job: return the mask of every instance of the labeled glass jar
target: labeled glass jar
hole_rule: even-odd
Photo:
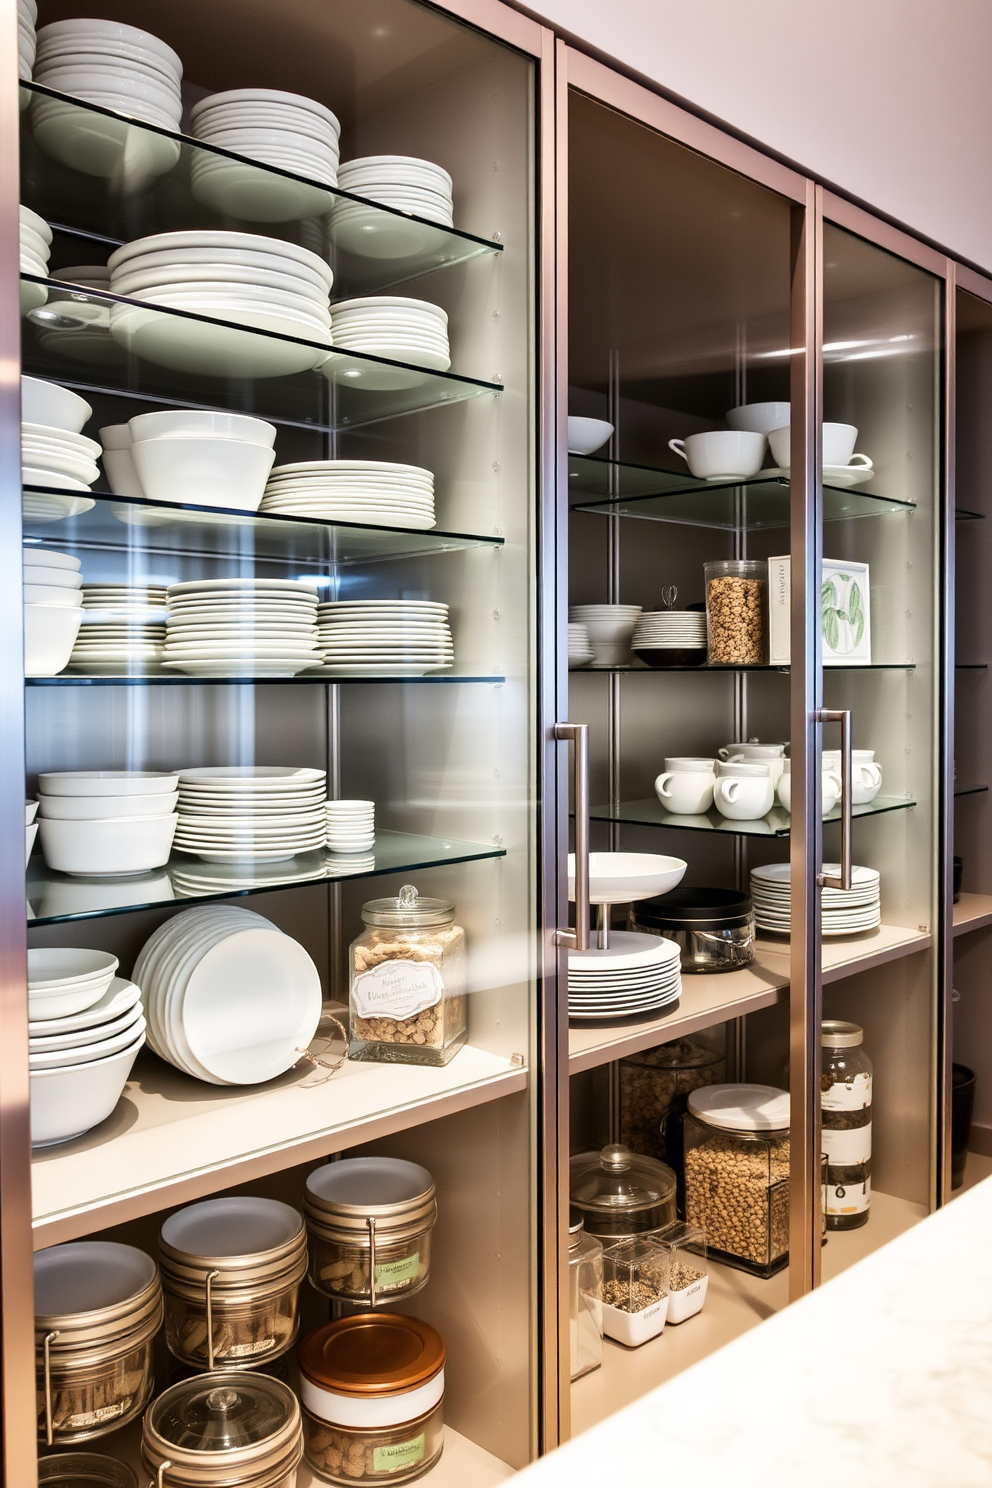
[[[600,1241],[584,1232],[584,1223],[581,1217],[573,1213],[570,1220],[568,1243],[569,1253],[570,1378],[574,1380],[599,1367],[602,1363],[604,1324],[603,1289],[604,1284],[603,1247]]]
[[[180,1381],[157,1396],[146,1413],[142,1424],[141,1460],[156,1488],[208,1488],[214,1484],[229,1488],[294,1488],[303,1449],[301,1413],[298,1398],[287,1385],[266,1375],[219,1370]]]
[[[309,1280],[317,1290],[333,1298],[373,1306],[412,1295],[425,1285],[430,1274],[431,1235],[438,1214],[433,1176],[418,1164],[390,1157],[363,1157],[328,1163],[307,1176],[304,1208],[309,1244]]]
[[[661,1230],[676,1220],[676,1178],[672,1169],[662,1162],[631,1152],[624,1144],[610,1144],[600,1151],[580,1154],[570,1160],[570,1204],[583,1219],[586,1232],[594,1235],[607,1246],[634,1235]]]
[[[703,1307],[708,1286],[707,1250],[706,1231],[699,1226],[687,1223],[679,1223],[664,1232],[661,1238],[670,1252],[669,1292],[667,1322],[677,1325],[698,1313]]]
[[[333,1483],[368,1484],[406,1482],[421,1476],[433,1466],[442,1452],[445,1345],[440,1335],[428,1323],[404,1315],[377,1312],[357,1314],[320,1327],[304,1339],[298,1352],[307,1467],[320,1478]]]
[[[670,1251],[662,1241],[647,1237],[637,1237],[610,1247],[603,1254],[603,1326],[605,1334],[626,1347],[638,1347],[664,1331],[667,1316],[669,1295]]]
[[[141,1250],[114,1242],[79,1240],[37,1252],[34,1258],[36,1379],[39,1440],[48,1445],[79,1442],[101,1436],[139,1416],[154,1388],[152,1344],[164,1318],[161,1285],[155,1262]]]
[[[167,1218],[159,1235],[159,1256],[165,1300],[166,1342],[173,1356],[198,1369],[255,1369],[287,1352],[298,1332],[298,1290],[307,1269],[307,1241],[302,1216],[290,1206],[271,1199],[236,1194],[189,1205]]]
[[[680,966],[682,974],[713,973],[736,970],[754,961],[755,921],[751,898],[734,890],[679,887],[660,897],[635,903],[630,909],[630,925],[632,930],[655,934],[676,942],[680,949]]]
[[[704,563],[704,574],[706,602],[708,662],[710,666],[742,666],[763,664],[767,658],[767,563],[763,561],[725,560]]]
[[[772,1275],[788,1263],[789,1181],[789,1092],[764,1085],[724,1084],[696,1090],[689,1095],[684,1123],[684,1149],[687,1221],[705,1229],[710,1251],[728,1264],[764,1278]]]
[[[350,1055],[359,1060],[445,1065],[464,1043],[467,1035],[467,1014],[464,930],[454,923],[455,905],[442,899],[420,898],[415,886],[405,885],[397,897],[366,902],[361,915],[367,928],[350,947]]]
[[[620,1139],[632,1151],[669,1163],[678,1180],[677,1205],[680,1213],[684,1211],[682,1121],[689,1093],[694,1089],[723,1082],[725,1075],[725,1036],[722,1029],[694,1034],[691,1039],[682,1039],[630,1056],[620,1061]]]
[[[863,1030],[858,1024],[837,1020],[825,1020],[821,1026],[821,1148],[827,1163],[824,1196],[825,1221],[827,1230],[847,1230],[863,1226],[869,1218],[871,1180],[872,1066],[862,1047]]]

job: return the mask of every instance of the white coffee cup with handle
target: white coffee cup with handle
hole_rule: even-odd
[[[656,778],[654,785],[659,801],[668,812],[682,816],[698,815],[712,809],[715,780],[715,760],[701,757],[674,757],[665,759],[665,771]]]
[[[868,804],[879,794],[882,783],[882,768],[874,761],[874,750],[852,750],[852,805]],[[824,751],[823,756],[824,766],[839,775],[841,770],[841,751]]]
[[[842,787],[840,775],[836,770],[825,767],[821,778],[821,814],[824,818],[834,809],[841,797]],[[777,784],[776,790],[777,798],[785,810],[791,813],[791,761],[787,760],[782,774]]]
[[[766,436],[752,431],[716,430],[691,435],[684,439],[669,439],[669,448],[687,463],[693,476],[701,479],[716,480],[747,479],[757,474],[761,467],[766,447]]]
[[[764,817],[774,804],[775,792],[767,763],[754,761],[727,761],[717,766],[717,777],[714,789],[714,805],[725,818],[736,820],[750,820]]]
[[[852,466],[868,469],[873,469],[873,461],[866,455],[853,453],[859,430],[855,426],[844,423],[824,422],[822,426],[822,458],[824,467],[835,467]],[[789,470],[791,462],[791,425],[785,425],[771,431],[767,436],[773,460],[779,469]]]

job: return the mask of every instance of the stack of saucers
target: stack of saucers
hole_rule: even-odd
[[[593,660],[594,654],[589,638],[588,630],[585,624],[578,622],[570,622],[568,626],[568,664],[570,669],[578,668],[586,665]]]
[[[142,990],[150,1046],[158,1056],[191,1076],[218,1085],[257,1084],[274,1078],[293,1066],[312,1039],[320,1018],[322,996],[318,971],[304,948],[264,918],[245,909],[213,905],[180,913],[161,925],[144,945],[135,964],[134,975]]]
[[[181,82],[183,69],[181,59],[173,49],[149,33],[115,21],[92,19],[67,19],[47,24],[38,32],[35,81],[47,87],[169,131],[178,131],[182,116]],[[45,118],[44,97],[35,103],[35,114]]]
[[[690,610],[683,611],[663,610],[655,612],[644,612],[637,618],[632,641],[632,650],[637,657],[654,668],[699,665],[706,660],[706,612]]]
[[[363,800],[328,800],[325,805],[326,821],[326,846],[333,853],[351,854],[366,853],[373,847],[375,834],[374,822],[375,802]]]
[[[18,44],[19,78],[30,82],[37,49],[37,40],[35,30],[37,18],[37,0],[18,0]],[[20,93],[20,107],[22,111],[28,106],[31,96],[26,90]]]
[[[347,460],[306,461],[272,469],[260,510],[305,516],[322,520],[399,526],[427,530],[435,525],[433,472],[420,467],[376,461]]]
[[[166,631],[166,590],[164,586],[129,584],[85,584],[83,588],[83,621],[70,661],[72,669],[94,674],[105,674],[153,672],[160,670]]]
[[[220,863],[247,860],[278,862],[325,845],[326,773],[314,768],[233,766],[190,769],[179,773],[179,820],[175,845],[210,862]]]
[[[291,676],[321,663],[322,655],[318,644],[316,591],[296,581],[232,578],[183,582],[168,589],[168,622],[163,659],[164,666],[194,675],[249,676]]]
[[[878,928],[881,922],[880,897],[880,876],[877,870],[855,865],[852,874],[852,889],[844,890],[829,887],[822,890],[822,936],[846,936]],[[753,869],[751,875],[751,890],[757,927],[772,933],[788,934],[790,929],[791,897],[790,864],[776,863]],[[824,863],[823,870],[826,875],[839,875],[841,865]]]
[[[441,308],[426,301],[392,296],[379,296],[342,301],[335,304],[332,311],[333,342],[336,348],[401,362],[432,371],[447,371],[450,366],[447,313]],[[368,366],[358,369],[352,359],[332,354],[322,369],[328,376],[341,381],[356,380],[354,373],[359,372],[362,386],[388,388],[403,383],[403,378],[394,376],[391,368]]]
[[[318,608],[319,643],[324,654],[324,674],[417,676],[451,667],[454,660],[453,645],[448,619],[448,606],[442,603],[408,600],[357,600],[322,603]]]
[[[194,151],[191,160],[191,184],[194,197],[215,209],[254,221],[286,221],[328,209],[328,194],[275,173],[288,173],[333,188],[337,183],[340,123],[327,107],[306,97],[276,90],[251,88],[212,94],[198,102],[191,111],[191,132],[195,138],[223,150],[275,168],[274,172],[261,172],[241,161],[203,150]]]
[[[44,219],[23,205],[19,206],[20,273],[45,278],[49,276],[49,261],[53,232]],[[45,286],[22,281],[20,287],[21,313],[25,314],[45,303],[49,292]]]
[[[570,952],[568,960],[568,996],[569,1018],[578,1020],[617,1019],[633,1016],[654,1017],[676,1006],[681,995],[680,952],[677,943],[634,932],[611,932],[609,948]]]

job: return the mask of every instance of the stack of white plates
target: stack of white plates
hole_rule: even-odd
[[[68,664],[82,619],[80,560],[70,555],[30,545],[23,549],[24,603],[24,655],[25,677],[55,676]]]
[[[219,1085],[247,1085],[271,1080],[293,1066],[314,1036],[321,1013],[321,983],[316,967],[304,948],[264,918],[247,910],[223,906],[208,906],[176,915],[156,930],[140,951],[133,974],[141,989],[148,1025],[148,1043],[158,1056],[195,1078]]]
[[[23,476],[25,483],[71,490],[89,488],[88,481],[78,477],[92,477],[93,441],[85,439],[79,432],[92,414],[91,406],[74,392],[42,379],[21,377],[22,410]],[[88,497],[39,492],[26,492],[23,498],[23,513],[34,520],[53,521],[91,509],[95,503]]]
[[[19,212],[20,273],[34,275],[41,278],[48,277],[52,232],[45,220],[25,206],[20,204]],[[22,281],[20,287],[21,314],[25,314],[45,303],[49,292],[45,286]]]
[[[155,363],[177,370],[217,375],[278,376],[308,370],[322,361],[331,342],[329,295],[334,276],[325,262],[310,250],[282,240],[238,232],[191,230],[157,234],[122,245],[108,258],[113,292],[131,299],[224,322],[216,326],[134,305],[114,305],[111,311],[111,333],[125,348]],[[275,333],[268,337],[253,336],[238,327]]]
[[[442,603],[408,600],[329,601],[318,606],[319,642],[326,661],[322,671],[328,674],[417,676],[451,667],[454,660],[453,645],[448,619],[448,606]]]
[[[429,161],[403,156],[374,156],[347,161],[338,170],[338,184],[341,189],[408,215],[447,227],[453,226],[452,179],[443,168]],[[425,231],[420,223],[384,212],[361,201],[339,199],[327,219],[335,245],[366,258],[402,258],[436,242],[437,232]]]
[[[277,862],[324,846],[325,830],[326,772],[311,768],[252,766],[194,768],[179,773],[179,821],[175,845],[210,862],[220,863],[247,860]]]
[[[379,296],[336,302],[332,312],[334,347],[410,364],[431,371],[447,371],[450,366],[447,313],[439,307],[424,301],[394,296]],[[346,381],[359,369],[362,386],[387,389],[404,383],[403,375],[395,376],[393,368],[372,366],[356,369],[354,362],[332,354],[323,367],[325,374],[335,380]]]
[[[848,891],[831,888],[822,889],[822,936],[845,936],[877,928],[881,922],[880,899],[880,876],[877,870],[855,865],[852,876],[852,888]],[[786,862],[754,868],[751,874],[751,890],[757,927],[775,933],[788,934],[790,929],[791,893],[790,866]],[[824,863],[823,872],[829,875],[840,874],[840,865]]]
[[[326,846],[333,853],[355,854],[366,853],[374,845],[375,829],[374,824],[375,802],[365,800],[328,800],[325,805],[326,819]]]
[[[431,471],[415,466],[375,461],[349,460],[305,461],[272,469],[260,510],[305,516],[330,521],[355,522],[377,525],[395,525],[424,530],[434,527],[434,477]]]
[[[38,32],[35,81],[47,87],[166,130],[178,131],[182,116],[181,82],[183,69],[181,59],[173,49],[149,33],[118,22],[93,19],[68,19],[47,24]],[[39,97],[34,109],[44,115],[43,104],[48,101]]]
[[[37,40],[35,30],[37,18],[37,0],[18,0],[18,43],[19,77],[23,80],[30,82],[37,49]],[[20,107],[23,112],[30,102],[30,95],[22,91],[20,98]]]
[[[191,113],[191,132],[195,138],[229,152],[331,188],[337,184],[340,125],[334,114],[322,104],[300,95],[269,89],[238,89],[209,95],[194,106]],[[194,197],[217,210],[254,221],[287,221],[328,210],[328,193],[207,151],[194,151],[191,162],[191,183]]]
[[[21,424],[22,474],[25,485],[53,485],[60,488],[87,491],[100,475],[96,462],[102,452],[100,443],[82,434],[25,421]]]
[[[318,643],[316,591],[297,581],[231,578],[183,582],[168,589],[168,622],[163,659],[164,666],[194,675],[257,676],[290,676],[320,664],[322,657]]]
[[[612,931],[608,949],[591,948],[586,951],[571,951],[568,960],[568,1003],[570,1019],[615,1019],[638,1015],[643,1017],[654,1016],[678,1003],[681,993],[680,954],[678,944],[641,933]]]
[[[166,630],[166,590],[164,586],[116,584],[83,585],[83,621],[70,661],[72,669],[95,674],[110,674],[158,670],[161,663]]]
[[[594,655],[586,625],[580,622],[569,622],[568,627],[568,664],[570,669],[584,666],[593,659]]]
[[[126,583],[91,583],[82,585],[84,624],[92,620],[107,624],[112,620],[120,620],[130,625],[146,624],[164,624],[167,616],[167,586],[135,582]]]
[[[631,645],[635,654],[653,666],[678,665],[686,658],[690,664],[704,659],[707,645],[705,612],[689,610],[683,611],[664,610],[655,612],[643,612],[637,619]]]
[[[256,861],[251,859],[219,863],[201,860],[177,861],[169,872],[177,897],[201,897],[205,894],[230,894],[268,887],[276,888],[290,884],[325,878],[327,871],[323,852],[313,851],[299,854],[283,862]]]

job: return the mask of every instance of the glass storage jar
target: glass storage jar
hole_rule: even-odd
[[[116,1458],[86,1451],[80,1452],[59,1453],[38,1459],[38,1488],[138,1488],[138,1480],[130,1466]]]
[[[788,1263],[789,1092],[764,1085],[726,1084],[696,1090],[689,1095],[684,1123],[686,1220],[705,1229],[710,1250],[726,1263],[762,1277],[769,1277]]]
[[[708,665],[713,666],[763,665],[767,656],[767,563],[763,561],[724,560],[704,563],[707,627]]]
[[[234,1195],[191,1204],[167,1218],[159,1235],[159,1256],[165,1300],[166,1341],[172,1355],[197,1369],[255,1369],[285,1353],[292,1346],[298,1330],[298,1290],[307,1269],[307,1241],[302,1216],[289,1205],[259,1196]]]
[[[304,1206],[309,1243],[309,1280],[317,1290],[333,1298],[372,1305],[412,1295],[426,1284],[430,1271],[431,1235],[438,1213],[433,1178],[425,1168],[408,1161],[386,1157],[363,1157],[328,1163],[307,1177]]]
[[[656,934],[676,942],[680,949],[680,966],[683,974],[731,972],[749,964],[754,960],[755,922],[751,898],[732,889],[677,887],[666,895],[633,904],[630,913],[631,930]]]
[[[445,1345],[440,1335],[426,1322],[404,1315],[377,1312],[357,1314],[320,1327],[305,1338],[298,1349],[307,1465],[320,1478],[334,1483],[367,1484],[406,1482],[421,1476],[433,1466],[442,1452]]]
[[[725,1036],[722,1029],[694,1034],[691,1039],[681,1039],[628,1057],[620,1061],[620,1139],[632,1151],[667,1162],[677,1175],[677,1210],[684,1213],[684,1192],[682,1146],[682,1121],[689,1093],[697,1088],[722,1082],[725,1077]]]
[[[679,1223],[664,1232],[662,1238],[670,1253],[669,1293],[667,1323],[678,1324],[700,1312],[705,1301],[708,1284],[706,1231],[699,1226],[687,1223]]]
[[[631,1152],[624,1144],[610,1144],[600,1151],[580,1154],[572,1158],[570,1164],[570,1204],[584,1220],[586,1232],[595,1236],[607,1246],[630,1236],[660,1230],[676,1220],[676,1178],[672,1169],[662,1162]]]
[[[155,1488],[276,1488],[294,1488],[303,1447],[300,1403],[287,1385],[267,1375],[220,1370],[182,1380],[167,1389],[151,1403],[142,1424],[141,1458]]]
[[[603,1247],[600,1241],[584,1232],[584,1223],[581,1217],[573,1213],[570,1218],[569,1235],[569,1315],[570,1337],[570,1378],[574,1380],[600,1366],[602,1362],[604,1323],[603,1288],[604,1284]]]
[[[663,1241],[641,1236],[611,1246],[603,1254],[603,1328],[606,1335],[627,1347],[637,1347],[663,1332],[668,1312],[670,1251]]]
[[[156,1263],[141,1250],[114,1242],[82,1241],[55,1246],[37,1253],[34,1258],[36,1379],[39,1439],[48,1445],[79,1442],[104,1435],[140,1415],[154,1388],[152,1345],[163,1319],[162,1290]]]
[[[869,1215],[871,1182],[872,1066],[862,1047],[863,1029],[855,1023],[827,1019],[821,1026],[821,1112],[822,1120],[821,1149],[826,1159],[825,1220],[827,1230],[847,1230],[865,1225]]]
[[[446,1065],[467,1039],[464,930],[454,923],[455,905],[442,899],[420,898],[414,885],[405,885],[397,897],[370,901],[363,906],[362,917],[367,928],[350,947],[350,1057],[361,1060]]]

